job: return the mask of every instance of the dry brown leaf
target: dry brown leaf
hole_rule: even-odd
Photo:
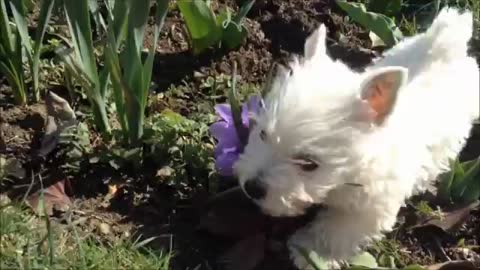
[[[473,263],[468,261],[450,261],[448,262],[442,263],[429,266],[426,267],[425,270],[475,270],[477,269]]]
[[[477,201],[466,205],[456,206],[451,209],[445,209],[441,212],[443,213],[441,218],[435,217],[429,217],[422,220],[416,225],[412,226],[411,229],[419,229],[428,227],[432,226],[440,229],[446,232],[454,231],[460,227],[468,218],[472,210],[479,206],[479,201]]]
[[[49,216],[53,215],[53,210],[64,212],[68,210],[72,203],[69,197],[65,192],[65,180],[61,180],[51,185],[43,190],[43,203],[41,200],[41,190],[39,190],[28,197],[27,198],[27,203],[33,210],[37,215],[42,216],[46,213]]]
[[[45,129],[45,134],[41,141],[41,145],[40,149],[35,153],[40,157],[44,157],[54,150],[58,143],[60,135],[66,128],[74,124],[76,120],[76,117],[74,112],[71,108],[67,101],[54,93],[50,91],[45,98],[45,103],[47,110],[48,115],[46,124]]]

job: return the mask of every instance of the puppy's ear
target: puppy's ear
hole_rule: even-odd
[[[326,28],[324,24],[321,24],[318,29],[313,32],[307,39],[305,43],[304,54],[305,52],[305,57],[306,59],[310,59],[324,55],[326,55]]]
[[[386,67],[367,73],[366,77],[361,85],[361,89],[360,96],[362,100],[368,106],[369,113],[362,115],[368,115],[367,120],[377,125],[381,125],[394,108],[398,92],[403,85],[406,84],[408,77],[408,69],[401,67]]]

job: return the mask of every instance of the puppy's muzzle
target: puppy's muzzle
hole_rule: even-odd
[[[246,194],[251,198],[257,200],[263,199],[266,196],[267,190],[266,184],[261,181],[257,178],[256,179],[252,179],[248,180],[244,183],[244,189]]]

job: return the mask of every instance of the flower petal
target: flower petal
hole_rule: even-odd
[[[231,129],[231,125],[224,121],[218,121],[214,123],[209,127],[209,130],[213,137],[219,140],[225,136],[226,132],[228,132],[228,129]]]
[[[220,117],[225,121],[230,124],[233,124],[233,120],[232,113],[230,106],[227,104],[217,104],[219,105],[215,105],[215,110]]]
[[[249,116],[252,114],[258,114],[260,109],[260,103],[261,99],[259,95],[254,95],[249,98],[247,102],[242,105],[242,121],[244,126],[249,127]]]
[[[230,152],[232,153],[227,153],[219,156],[216,161],[216,168],[219,174],[225,176],[229,176],[233,175],[233,166],[238,159],[240,155],[236,152]]]
[[[214,138],[216,138],[219,142],[228,141],[238,142],[238,136],[235,128],[234,125],[226,123],[225,121],[219,121],[212,124],[209,129]]]

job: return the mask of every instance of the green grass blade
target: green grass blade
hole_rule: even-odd
[[[153,41],[152,42],[153,46],[150,48],[148,56],[143,67],[144,71],[144,77],[145,91],[142,96],[143,98],[142,103],[142,107],[145,108],[147,101],[148,92],[150,85],[153,65],[156,48],[157,43],[159,38],[160,32],[163,26],[168,10],[169,0],[157,0],[157,8],[155,16],[155,25]]]
[[[12,31],[10,25],[6,7],[6,1],[2,0],[0,3],[0,43],[3,47],[4,50],[8,52],[12,52],[14,47],[15,47],[14,40],[14,36],[12,35]]]
[[[88,6],[88,2],[83,0],[77,1],[64,1],[65,11],[67,15],[67,19],[72,36],[75,52],[79,60],[80,59],[84,69],[89,78],[96,83],[98,82],[97,73],[92,36],[91,26]]]
[[[23,63],[22,44],[21,39],[17,36],[15,43],[16,47],[11,59],[12,64],[12,68],[15,73],[16,84],[19,88],[15,90],[18,91],[18,104],[23,105],[27,104],[27,100],[26,89],[24,74]]]
[[[110,134],[110,128],[106,111],[106,107],[104,98],[105,94],[100,81],[96,64],[94,51],[94,47],[92,39],[92,31],[89,12],[88,1],[83,0],[76,1],[71,0],[67,1],[64,1],[64,7],[73,41],[74,49],[76,57],[78,60],[77,66],[81,68],[91,82],[93,82],[93,86],[86,88],[88,97],[92,106],[92,110],[94,115],[94,119],[97,129],[104,134]]]
[[[25,21],[26,15],[23,4],[21,0],[11,0],[10,5],[15,23],[19,34],[22,41],[23,45],[26,50],[27,54],[28,57],[31,58],[33,53],[33,49],[31,45],[31,40],[29,35],[28,30],[27,22]]]
[[[107,27],[103,18],[100,12],[100,8],[98,4],[97,0],[88,0],[88,7],[90,11],[90,12],[93,16],[94,21],[97,34],[99,34],[99,36],[102,32],[103,31],[107,29]]]
[[[17,104],[22,105],[26,104],[26,94],[24,89],[25,87],[23,81],[23,76],[18,73],[12,62],[8,62],[0,61],[0,70],[6,77],[9,84],[12,88],[13,94],[14,94],[14,98]]]
[[[464,187],[462,188],[461,195],[462,202],[466,202],[467,203],[472,202],[480,198],[480,158],[476,158],[478,159],[463,163],[465,173],[464,177],[463,182]]]
[[[22,44],[25,49],[26,54],[29,61],[31,64],[32,56],[32,52],[31,41],[29,36],[26,22],[24,18],[25,17],[25,13],[22,1],[18,0],[10,1],[10,5],[16,26],[16,30],[15,47],[14,51],[11,56],[12,66],[15,70],[14,74],[16,75],[16,89],[13,91],[16,92],[16,99],[19,104],[27,104],[26,87],[24,77],[23,63]]]
[[[233,21],[239,25],[246,16],[252,7],[255,2],[255,0],[251,0],[249,1],[244,3],[240,8],[237,14],[233,19]]]
[[[52,14],[53,7],[56,0],[40,0],[40,14],[38,20],[37,28],[36,30],[33,50],[33,54],[31,66],[31,71],[32,75],[33,85],[34,100],[37,101],[39,100],[39,74],[40,56],[42,44],[45,32],[49,21]]]
[[[136,50],[139,52],[143,49],[143,43],[145,31],[147,24],[149,15],[150,5],[150,0],[134,0],[131,5],[130,10],[128,21],[128,27],[129,35],[133,35],[133,38]]]
[[[150,0],[138,0],[131,7],[128,17],[128,23],[125,49],[122,54],[121,62],[124,72],[124,78],[128,87],[124,89],[124,95],[126,108],[125,109],[127,115],[129,130],[130,143],[137,143],[143,134],[143,121],[144,109],[143,104],[145,89],[145,78],[141,54],[143,50],[143,43],[144,33],[148,20],[148,16],[150,5]]]
[[[109,28],[107,34],[107,44],[105,50],[105,59],[107,67],[111,75],[111,79],[113,88],[113,93],[117,111],[117,116],[120,123],[125,138],[127,138],[129,133],[128,130],[128,124],[126,116],[124,100],[124,91],[130,91],[126,89],[126,84],[123,82],[120,67],[120,61],[118,57],[117,48],[117,42],[112,28]],[[113,20],[110,16],[108,22],[110,26]]]
[[[123,76],[127,86],[123,88],[125,90],[124,94],[125,102],[125,110],[128,121],[129,131],[129,136],[131,143],[135,142],[140,138],[142,123],[140,123],[143,113],[141,106],[142,101],[141,96],[144,90],[143,81],[143,67],[139,53],[136,50],[136,43],[132,35],[130,30],[126,40],[125,50],[121,53],[121,65],[124,71]]]
[[[114,1],[113,12],[112,17],[113,15],[113,29],[116,42],[117,46],[116,48],[118,49],[119,45],[123,42],[126,36],[127,32],[128,14],[130,9],[131,1]],[[111,25],[110,22],[109,25]]]

